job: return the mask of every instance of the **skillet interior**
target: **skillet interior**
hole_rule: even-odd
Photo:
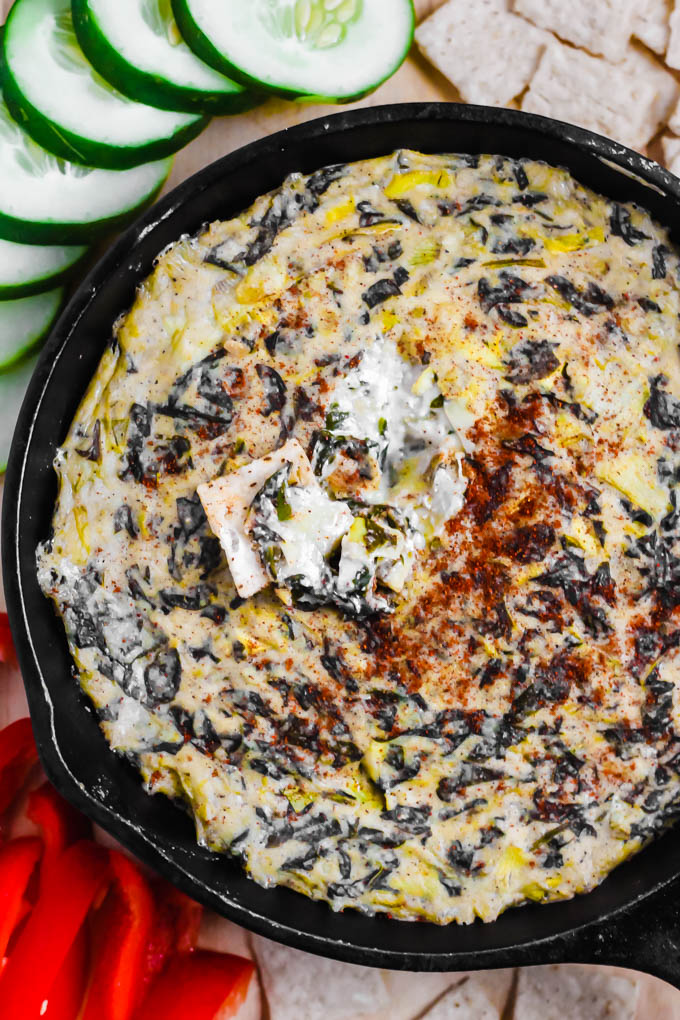
[[[35,575],[35,548],[48,532],[57,489],[51,461],[97,365],[114,319],[131,304],[135,286],[150,272],[154,255],[183,233],[195,233],[205,221],[229,218],[295,170],[310,171],[329,163],[370,158],[402,146],[432,152],[487,152],[538,159],[567,167],[580,182],[614,199],[644,204],[680,244],[680,182],[656,164],[606,139],[561,123],[512,111],[450,104],[411,104],[349,112],[318,120],[252,144],[206,168],[158,204],[118,241],[76,292],[44,350],[18,423],[7,479],[3,526],[3,562],[7,600],[40,752],[48,775],[61,792],[135,853],[196,898],[244,926],[303,949],[356,962],[406,969],[447,970],[598,957],[621,924],[639,930],[641,925],[627,912],[608,928],[575,934],[578,929],[613,916],[670,884],[680,871],[680,828],[668,834],[614,872],[593,892],[564,903],[510,910],[492,924],[442,927],[421,923],[417,929],[403,922],[332,913],[327,907],[282,888],[265,890],[246,878],[239,866],[196,846],[192,822],[164,799],[145,795],[136,772],[108,750],[94,715],[71,677],[71,663],[61,623],[38,587]]]

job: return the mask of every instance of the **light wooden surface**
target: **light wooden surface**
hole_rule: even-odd
[[[256,110],[238,117],[215,119],[202,135],[177,156],[166,191],[212,161],[244,144],[278,130],[346,107],[298,105],[272,99]],[[370,106],[385,103],[414,101],[459,100],[456,90],[440,75],[427,66],[417,54],[413,54],[394,77],[375,93],[355,106]],[[419,1017],[428,1003],[438,998],[447,986],[455,981],[456,975],[407,975],[382,972],[389,1006],[372,1015],[377,1020],[395,1020]],[[680,1020],[680,993],[656,979],[630,971],[616,971],[632,979],[638,988],[637,1020]],[[252,943],[247,933],[209,913],[203,927],[202,942],[205,946],[252,955]],[[19,675],[0,665],[0,727],[28,712]],[[490,974],[481,976],[496,1007],[502,1010],[507,985],[500,975]],[[260,1009],[258,989],[254,989],[241,1020],[255,1020],[268,1015]],[[438,6],[441,0],[415,0],[419,15],[425,15]],[[0,11],[6,14],[13,0],[0,0]],[[480,1014],[467,1012],[464,1020],[475,1020]],[[608,974],[615,968],[586,968]],[[276,1020],[276,1010],[271,1010],[269,1015]],[[0,606],[5,604],[0,589]],[[363,1020],[371,1019],[363,1012]],[[0,502],[3,496],[0,482]]]

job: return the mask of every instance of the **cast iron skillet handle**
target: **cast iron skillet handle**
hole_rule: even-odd
[[[550,945],[541,947],[541,963],[575,963],[613,965],[646,972],[667,982],[680,989],[680,881],[668,884],[661,893],[644,899],[618,912],[612,917],[550,940]],[[527,965],[536,964],[535,946],[532,958],[526,961]]]

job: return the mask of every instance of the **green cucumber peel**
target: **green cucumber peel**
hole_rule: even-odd
[[[80,268],[88,253],[89,249],[85,246],[55,246],[20,244],[0,239],[0,301],[11,300],[32,296],[55,288],[70,278]]]
[[[187,43],[204,62],[246,86],[300,101],[352,102],[372,92],[399,68],[410,48],[416,23],[412,0],[246,0],[172,0],[175,19]]]
[[[209,120],[196,114],[175,113],[135,102],[120,94],[91,67],[79,46],[73,25],[69,0],[17,0],[9,15],[2,41],[1,79],[5,101],[13,117],[39,145],[63,159],[99,168],[122,170],[169,156],[197,136]]]
[[[0,474],[6,470],[13,434],[25,395],[38,359],[34,356],[16,365],[12,370],[0,375]]]
[[[73,25],[81,48],[96,71],[120,92],[133,100],[163,109],[188,113],[233,115],[254,108],[262,99],[216,71],[197,58],[182,39],[172,13],[170,0],[118,0],[115,7],[107,0],[72,0]],[[126,42],[125,36],[129,31],[130,39]]]
[[[56,157],[34,142],[11,117],[5,103],[0,101],[0,238],[22,244],[55,245],[76,245],[92,240],[125,224],[158,194],[171,168],[171,160],[159,161],[121,172],[89,168]]]
[[[39,295],[13,300],[0,301],[0,374],[7,372],[33,352],[46,338],[55,322],[63,303],[64,293],[62,287]]]

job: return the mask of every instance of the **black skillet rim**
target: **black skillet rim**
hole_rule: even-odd
[[[2,527],[5,594],[40,756],[49,778],[61,793],[144,861],[195,898],[250,930],[295,947],[354,963],[408,970],[449,970],[507,966],[571,959],[593,961],[601,955],[597,947],[618,931],[638,926],[644,915],[651,923],[678,879],[675,845],[680,846],[680,832],[670,833],[618,869],[593,892],[566,902],[508,911],[492,924],[444,927],[365,917],[349,910],[340,915],[287,889],[263,890],[222,859],[181,843],[187,832],[180,813],[169,805],[177,820],[168,831],[151,833],[124,812],[134,813],[130,804],[117,802],[107,774],[88,786],[64,759],[73,750],[57,737],[59,707],[51,703],[38,655],[48,656],[50,648],[37,653],[35,631],[52,611],[46,600],[36,601],[35,591],[24,592],[24,579],[35,588],[26,557],[22,560],[22,531],[31,531],[33,518],[44,512],[28,499],[32,481],[28,463],[44,474],[50,467],[55,441],[51,435],[47,449],[35,452],[35,432],[47,426],[50,400],[42,401],[66,344],[114,273],[127,280],[128,291],[149,272],[148,257],[136,257],[136,252],[199,195],[229,175],[240,174],[241,182],[263,160],[284,160],[299,150],[300,169],[310,171],[333,160],[324,155],[316,161],[301,154],[311,150],[326,153],[342,149],[343,140],[361,136],[362,159],[403,145],[377,140],[424,126],[477,131],[484,142],[475,148],[505,155],[523,155],[560,163],[549,152],[569,153],[569,167],[578,179],[576,165],[609,167],[611,198],[634,197],[669,227],[680,223],[680,181],[654,162],[610,140],[565,123],[512,110],[445,103],[413,103],[360,109],[323,117],[251,143],[199,171],[150,209],[118,239],[78,288],[46,344],[29,387],[17,425],[6,478]],[[76,743],[97,727],[92,712],[81,700]],[[101,740],[101,760],[119,779],[122,774],[115,758]],[[513,152],[512,136],[527,135],[530,151]],[[613,876],[621,878],[628,892],[611,895]],[[650,963],[647,969],[664,973],[663,964]],[[643,861],[653,878],[641,879]],[[438,145],[429,151],[452,151],[452,146]],[[80,356],[73,349],[67,355],[75,364]],[[104,344],[97,345],[96,365]]]

